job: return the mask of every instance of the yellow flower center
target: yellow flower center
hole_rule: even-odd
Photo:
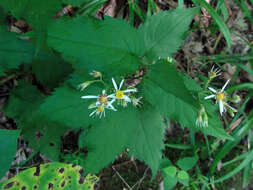
[[[106,104],[107,102],[108,101],[106,96],[108,95],[105,94],[103,94],[99,96],[99,102],[103,104]]]
[[[225,98],[225,94],[222,92],[218,92],[217,95],[217,99],[218,101],[226,99]]]
[[[124,92],[120,90],[116,91],[116,94],[115,95],[117,99],[122,99],[124,95]]]
[[[216,77],[216,73],[214,72],[210,72],[209,75],[210,78],[215,78]]]
[[[97,109],[98,112],[100,112],[104,111],[104,107],[103,106],[99,106]]]

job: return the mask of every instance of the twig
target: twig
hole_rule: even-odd
[[[132,189],[124,179],[114,167],[113,165],[112,168],[116,173],[118,176],[128,188],[129,190],[133,190]]]
[[[10,75],[6,77],[1,80],[0,81],[0,85],[1,85],[12,79],[16,77],[16,76],[17,75],[13,74],[11,75]]]
[[[139,189],[142,182],[145,178],[146,176],[147,170],[148,172],[149,167],[147,167],[146,170],[145,170],[143,175],[141,179],[136,183],[132,186],[132,190],[138,183],[138,185],[136,189],[137,190]]]

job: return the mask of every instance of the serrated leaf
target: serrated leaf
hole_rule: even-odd
[[[134,72],[138,67],[139,63],[139,59],[138,55],[140,55],[142,50],[139,36],[138,35],[136,29],[132,28],[128,23],[120,19],[116,19],[108,18],[103,21],[98,22],[87,18],[83,18],[70,19],[63,18],[57,20],[50,25],[48,32],[48,44],[55,49],[63,54],[63,57],[71,62],[76,70],[96,70],[102,72],[107,72],[108,75],[123,74]]]
[[[23,40],[18,39],[17,35],[13,33],[0,29],[0,44],[1,42],[0,51],[0,75],[4,75],[6,71],[11,70],[9,69],[14,69],[18,68],[20,64],[25,63],[30,63],[32,59],[34,53],[33,48],[33,46],[27,42]]]
[[[0,0],[0,4],[6,12],[10,12],[13,16],[19,19],[24,19],[33,27],[36,34],[35,37],[36,38],[37,50],[44,45],[46,39],[46,35],[47,27],[49,21],[56,13],[58,11],[61,9],[61,1],[57,0],[42,0],[44,1],[38,0]]]
[[[164,147],[163,141],[165,129],[165,126],[162,119],[161,115],[156,111],[154,107],[150,106],[145,106],[139,111],[138,118],[138,124],[139,125],[135,126],[134,132],[131,136],[128,146],[130,150],[130,154],[149,165],[149,166],[152,170],[154,176],[156,174],[160,164],[162,157],[162,150]]]
[[[44,103],[40,106],[38,114],[44,117],[53,122],[55,122],[64,126],[68,126],[73,129],[81,128],[85,128],[95,120],[88,116],[92,112],[88,108],[90,104],[96,102],[96,99],[91,99],[87,100],[81,99],[82,96],[87,95],[100,95],[103,89],[95,85],[90,86],[86,88],[83,92],[80,91],[76,88],[72,88],[67,85],[63,85],[63,86],[54,90],[53,94],[45,99]]]
[[[184,83],[184,79],[181,77],[176,68],[172,65],[165,61],[160,61],[153,65],[151,66],[143,82],[145,87],[145,83],[149,83],[150,85],[157,86],[165,92],[165,93],[174,95],[184,102],[194,106],[198,105],[197,104],[196,100],[195,100],[190,92],[186,87]],[[147,93],[151,93],[153,91],[147,92],[149,90],[146,90]],[[158,99],[158,95],[156,99]]]
[[[59,83],[63,81],[63,80],[68,74],[72,72],[72,68],[71,65],[65,62],[58,56],[52,52],[48,51],[40,51],[36,57],[34,59],[32,63],[32,70],[35,75],[37,80],[42,84],[47,87],[52,88],[56,87]]]
[[[14,177],[4,182],[0,183],[0,188],[3,189],[15,190],[20,189],[24,190],[39,189],[50,189],[67,190],[72,189],[81,190],[94,190],[94,187],[98,180],[98,176],[88,174],[86,177],[82,176],[83,169],[79,166],[74,166],[71,164],[67,164],[55,162],[47,163],[36,167],[30,168],[20,173]]]
[[[171,118],[180,122],[182,126],[186,126],[192,121],[192,117],[196,116],[197,110],[194,106],[198,103],[192,96],[185,86],[183,78],[178,74],[178,72],[174,66],[170,65],[165,62],[161,61],[151,67],[147,76],[143,81],[143,87],[144,95],[145,99],[149,101],[152,105],[156,106],[159,111],[166,116]]]
[[[201,89],[193,80],[188,77],[178,74],[177,70],[171,65],[167,65],[169,64],[161,61],[156,64],[152,66],[151,70],[143,81],[143,91],[144,97],[147,101],[158,109],[161,113],[170,118],[180,123],[182,127],[187,127],[192,128],[196,130],[200,130],[206,134],[221,138],[227,139],[231,139],[230,135],[226,134],[225,130],[221,126],[221,122],[216,111],[216,107],[208,101],[201,102],[205,107],[208,116],[208,120],[209,126],[204,128],[196,128],[195,123],[197,117],[198,109],[199,109],[197,105],[199,104],[198,100],[193,98],[194,93]],[[193,92],[190,91],[193,86]]]
[[[144,56],[146,56],[150,62],[158,60],[158,58],[166,58],[170,56],[176,52],[180,46],[183,40],[183,34],[187,31],[188,27],[191,22],[193,17],[198,9],[199,8],[191,8],[187,9],[177,9],[170,11],[161,11],[155,15],[154,15],[144,24],[139,27],[139,31],[145,44],[145,51]]]
[[[147,107],[140,110],[130,107],[130,108],[121,109],[116,112],[109,112],[107,116],[98,123],[97,123],[89,130],[87,134],[82,137],[79,144],[82,147],[87,146],[89,152],[87,157],[84,162],[84,165],[88,172],[96,173],[113,161],[117,156],[127,148],[130,150],[130,154],[150,165],[154,176],[156,174],[161,160],[163,144],[164,128],[161,117],[152,107]]]
[[[94,124],[92,128],[89,130],[87,134],[85,132],[79,139],[79,146],[82,147],[86,146],[88,149],[88,155],[84,162],[84,166],[88,172],[92,173],[96,173],[106,166],[114,161],[117,156],[127,148],[127,143],[131,140],[131,136],[135,133],[134,132],[136,125],[136,111],[132,108],[125,109],[121,109],[115,112],[110,112],[106,113],[106,117],[102,119],[98,123]]]
[[[37,110],[40,105],[43,101],[44,97],[36,88],[36,87],[22,81],[21,81],[17,88],[13,89],[10,94],[9,102],[4,109],[6,115],[16,120],[19,129],[21,129],[21,135],[23,136],[24,140],[28,141],[30,146],[48,157],[53,160],[58,160],[60,151],[61,136],[65,133],[67,129],[65,127],[55,123],[50,122],[37,115]],[[58,129],[61,128],[61,130]]]
[[[198,159],[197,157],[184,157],[186,158],[179,159],[177,162],[177,166],[178,166],[183,170],[187,171],[193,168],[196,163]]]
[[[0,132],[0,155],[1,153],[0,162],[0,166],[1,164],[0,171],[0,179],[2,178],[9,169],[15,156],[17,149],[17,141],[20,131],[18,130],[5,130],[1,129]]]

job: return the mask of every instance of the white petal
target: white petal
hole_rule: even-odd
[[[219,107],[220,113],[222,116],[223,111],[224,113],[224,108],[223,101],[220,100],[219,103]]]
[[[122,99],[123,99],[128,102],[131,102],[131,100],[128,96],[124,95]]]
[[[205,99],[209,99],[215,97],[217,95],[210,95],[206,97],[205,98]]]
[[[102,92],[103,95],[107,93],[106,92],[104,89]]]
[[[228,84],[230,80],[231,79],[227,80],[227,81],[223,87],[222,87],[221,91],[222,93]]]
[[[123,78],[120,84],[119,88],[120,90],[124,82],[124,80]]]
[[[112,82],[115,89],[116,90],[118,90],[117,84],[116,83],[114,79],[115,78],[112,78]]]
[[[83,96],[80,98],[85,99],[99,98],[98,96],[90,95],[86,96]]]
[[[210,72],[213,72],[214,66],[215,65],[213,65]]]
[[[208,89],[213,92],[216,93],[218,92],[214,89],[215,88],[210,87]]]
[[[110,94],[112,95],[108,95],[107,98],[111,98],[115,99],[115,97],[116,99],[115,94]]]
[[[128,89],[123,91],[124,93],[133,92],[137,92],[137,89]]]
[[[96,110],[95,110],[89,115],[90,117],[96,113]]]
[[[100,113],[100,120],[103,114],[103,111],[101,112]]]

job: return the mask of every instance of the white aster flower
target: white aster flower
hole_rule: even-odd
[[[87,108],[90,109],[94,109],[94,108],[96,109],[92,112],[91,112],[89,116],[91,117],[95,114],[99,116],[100,118],[104,115],[105,118],[105,109],[109,109],[114,111],[118,111],[113,107],[115,106],[112,105],[115,100],[114,98],[113,100],[112,100],[105,105],[98,102],[96,102],[92,104]]]
[[[215,69],[214,70],[214,66],[212,67],[210,72],[208,72],[208,76],[211,80],[212,79],[222,74],[220,73],[221,71],[221,70],[217,68]]]
[[[225,105],[227,108],[228,103],[227,105],[226,100],[227,98],[225,93],[224,90],[228,84],[230,80],[228,80],[225,84],[220,91],[217,91],[213,88],[209,87],[209,90],[215,94],[210,95],[204,98],[206,99],[215,98],[219,105],[220,114],[222,115],[222,113],[226,111]]]
[[[129,96],[126,95],[126,93],[133,92],[137,92],[137,90],[135,89],[131,89],[121,90],[121,88],[124,82],[124,79],[121,81],[119,86],[118,87],[113,77],[112,79],[112,81],[115,91],[115,93],[108,96],[110,98],[116,99],[119,100],[123,100],[127,102],[131,102],[131,98],[130,100]]]
[[[96,95],[98,96],[94,95],[91,95],[83,96],[80,98],[85,99],[97,99],[97,102],[100,104],[106,105],[108,103],[109,99],[109,97],[107,95],[105,90],[103,90],[101,95]]]

